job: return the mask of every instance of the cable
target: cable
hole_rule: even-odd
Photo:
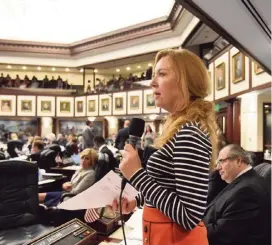
[[[124,188],[121,188],[121,190],[119,198],[120,213],[121,219],[121,223],[123,235],[124,240],[124,244],[127,245],[126,240],[125,232],[124,227],[124,221],[122,211],[122,196]]]

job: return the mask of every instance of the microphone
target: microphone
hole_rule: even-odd
[[[140,139],[144,132],[145,122],[143,119],[137,118],[133,118],[129,126],[129,144],[131,144],[135,150],[138,140],[140,140]],[[123,176],[121,187],[122,191],[123,190],[127,182],[127,181]]]

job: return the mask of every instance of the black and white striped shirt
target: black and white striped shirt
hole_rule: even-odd
[[[209,164],[211,160],[212,149],[210,141],[209,134],[205,131],[200,130],[200,126],[196,121],[183,125],[173,138],[166,143],[162,148],[157,151],[149,158],[146,171],[143,168],[137,171],[130,180],[131,184],[142,194],[136,197],[137,206],[143,206],[144,202],[147,206],[157,208],[175,222],[179,224],[187,230],[191,230],[202,220],[206,207],[208,188],[209,168]]]

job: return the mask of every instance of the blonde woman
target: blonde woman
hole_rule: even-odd
[[[212,103],[204,100],[208,93],[209,88],[207,71],[200,58],[191,52],[184,50],[165,50],[158,53],[155,62],[155,73],[151,83],[156,105],[168,111],[169,115],[166,121],[162,135],[157,138],[154,145],[158,150],[152,154],[148,161],[146,171],[142,167],[137,152],[131,145],[127,144],[124,149],[124,157],[119,167],[122,173],[140,193],[134,200],[129,202],[125,199],[122,203],[124,213],[130,213],[136,206],[140,207],[144,206],[143,219],[143,244],[162,245],[208,245],[206,228],[202,220],[206,207],[208,188],[209,169],[213,166],[216,158],[216,134],[217,126],[215,120],[214,107]],[[112,204],[114,210],[119,208],[116,199]]]
[[[80,153],[81,161],[81,169],[75,172],[75,173],[72,177],[70,182],[68,182],[64,183],[62,187],[63,191],[66,192],[77,195],[78,194],[90,187],[95,181],[95,174],[94,167],[96,163],[98,158],[97,154],[95,150],[91,148],[86,149]],[[49,192],[47,193],[39,193],[39,199],[40,203],[44,203],[47,206],[55,206],[59,203],[61,196],[64,192]]]

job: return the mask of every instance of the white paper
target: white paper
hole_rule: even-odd
[[[89,188],[88,189],[72,198],[71,198],[64,202],[57,207],[61,209],[73,210],[104,207],[107,205],[112,205],[113,200],[115,199],[119,200],[119,198],[121,187],[121,177],[112,171],[111,171],[99,181]],[[138,193],[136,189],[127,183],[122,195],[132,201]]]

